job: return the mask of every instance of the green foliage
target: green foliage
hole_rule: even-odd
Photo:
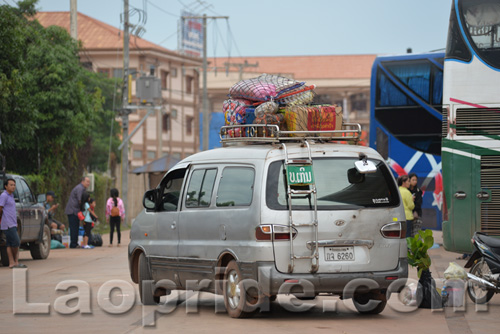
[[[48,190],[54,190],[64,206],[71,190],[79,181],[85,169],[92,171],[107,171],[110,136],[111,140],[113,156],[118,157],[119,134],[120,128],[115,120],[114,104],[112,100],[121,101],[121,96],[116,94],[118,82],[87,70],[81,65],[79,53],[81,49],[80,43],[73,40],[63,28],[55,26],[44,28],[34,19],[36,0],[18,1],[18,8],[0,4],[0,128],[2,143],[0,150],[6,158],[6,168],[16,174],[28,175],[36,193],[42,193]]]
[[[432,230],[428,230],[422,231],[421,229],[414,237],[410,237],[406,238],[408,246],[408,261],[410,265],[418,269],[418,277],[420,278],[422,271],[430,269],[431,264],[431,260],[427,252],[434,244],[434,239],[432,234]]]

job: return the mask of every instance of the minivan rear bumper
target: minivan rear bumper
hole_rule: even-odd
[[[267,295],[274,295],[286,293],[302,292],[304,288],[316,295],[320,293],[330,293],[342,295],[350,282],[351,289],[354,280],[358,279],[357,283],[361,286],[364,282],[372,289],[387,290],[389,286],[399,279],[404,279],[408,278],[408,263],[407,258],[400,258],[397,266],[394,270],[375,272],[324,273],[313,273],[304,274],[292,273],[288,274],[277,271],[273,262],[243,263],[239,263],[242,270],[242,274],[245,279],[251,279],[257,281],[262,292]]]

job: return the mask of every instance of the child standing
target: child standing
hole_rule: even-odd
[[[107,201],[106,208],[106,220],[110,225],[110,242],[109,246],[111,247],[113,243],[113,238],[115,227],[117,231],[117,246],[120,246],[121,240],[121,235],[120,228],[121,222],[125,217],[125,211],[124,207],[123,202],[119,197],[118,189],[114,188],[110,190],[110,197]]]
[[[94,227],[94,223],[97,221],[98,217],[95,213],[95,209],[96,203],[95,199],[91,198],[90,198],[89,202],[90,206],[89,210],[93,224],[92,223],[92,228]]]
[[[84,217],[85,217],[83,222],[84,224],[84,229],[85,233],[83,238],[82,247],[82,248],[87,249],[91,249],[95,247],[88,245],[88,243],[89,239],[90,239],[93,222],[91,215],[91,200],[90,196],[86,191],[82,196],[82,206],[83,204],[82,210]]]

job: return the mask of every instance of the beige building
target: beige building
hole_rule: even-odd
[[[198,151],[200,143],[199,134],[199,119],[200,99],[199,88],[201,59],[179,54],[135,36],[130,36],[129,67],[133,76],[132,86],[133,99],[132,103],[137,105],[139,101],[135,98],[136,78],[142,75],[149,75],[151,68],[154,68],[155,76],[160,79],[162,99],[157,104],[161,107],[148,117],[131,138],[129,145],[129,170],[145,165],[168,154],[177,159],[182,159]],[[79,58],[85,67],[110,77],[123,78],[123,31],[78,12],[77,18],[78,38],[84,46]],[[128,179],[129,183],[127,209],[130,217],[134,217],[142,208],[142,198],[144,191],[150,187],[147,178],[142,175],[131,174]],[[43,26],[58,25],[70,31],[70,12],[39,12],[36,17]],[[147,109],[138,109],[129,115],[129,133],[131,133],[147,113]],[[121,169],[117,173],[116,187],[121,188]]]
[[[153,184],[157,183],[163,172],[149,172],[152,166],[157,166],[166,161],[175,161],[186,157],[198,151],[200,146],[199,129],[199,114],[201,110],[201,59],[184,55],[157,45],[135,36],[130,37],[130,57],[129,66],[133,74],[132,91],[135,95],[136,77],[150,74],[150,68],[154,68],[156,77],[160,79],[162,96],[159,109],[149,116],[132,137],[129,146],[129,171],[144,165],[147,174],[129,175],[128,206],[129,217],[134,217],[142,208],[142,194]],[[316,85],[315,92],[315,103],[336,104],[343,107],[345,120],[360,123],[367,136],[369,128],[369,101],[371,68],[376,55],[325,55],[318,56],[245,57],[221,58],[209,59],[208,85],[209,111],[214,112],[222,112],[222,103],[227,97],[230,87],[242,79],[257,77],[262,73],[277,74]],[[88,68],[111,77],[123,78],[123,31],[78,12],[78,39],[82,41],[83,49],[80,55],[81,62]],[[58,25],[70,31],[70,12],[39,12],[36,17],[43,26]],[[129,116],[131,133],[147,113],[147,109],[139,109]],[[121,187],[121,172],[118,168],[116,186]],[[138,100],[134,96],[133,103],[138,105]]]

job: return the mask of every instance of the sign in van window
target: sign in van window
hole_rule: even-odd
[[[186,207],[190,208],[199,207],[206,207],[210,206],[212,195],[214,185],[217,172],[217,169],[202,169],[193,171],[189,183],[186,196]]]
[[[226,206],[248,206],[251,204],[253,195],[254,181],[255,174],[253,168],[241,167],[226,167],[223,171],[217,194],[217,207]]]

